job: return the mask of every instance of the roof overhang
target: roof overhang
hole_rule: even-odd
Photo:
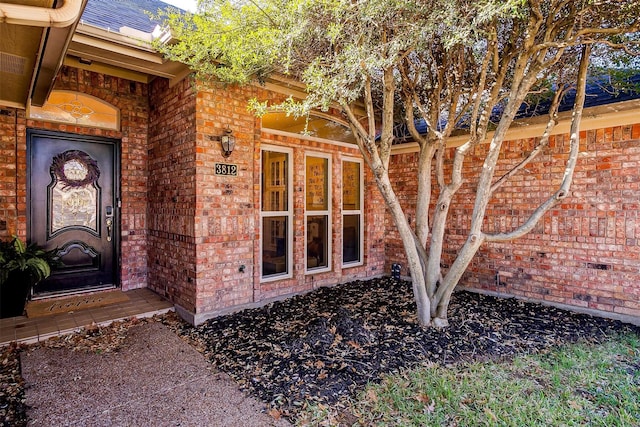
[[[168,79],[171,86],[186,77],[191,71],[186,65],[166,59],[152,47],[152,40],[159,40],[166,43],[171,42],[170,34],[161,31],[160,27],[149,33],[126,27],[115,29],[105,29],[84,23],[80,20],[88,0],[0,0],[0,105],[24,109],[30,105],[42,106],[48,97],[60,68],[63,64],[77,68],[149,84],[156,76]],[[276,75],[268,79],[262,86],[273,92],[302,99],[307,95],[303,84],[285,76]],[[364,109],[357,106],[357,115],[364,115]]]
[[[161,54],[154,50],[151,44],[153,37],[150,33],[146,33],[126,28],[122,28],[115,32],[89,25],[80,23],[76,29],[68,49],[65,64],[80,68],[141,82],[148,83],[156,77],[168,78],[171,84],[183,79],[190,71],[186,65],[164,59]]]
[[[86,4],[87,0],[6,0],[0,3],[0,105],[25,109],[29,103],[39,106],[43,105],[52,88],[56,76],[63,62],[67,47]]]
[[[580,131],[585,131],[616,126],[625,126],[639,123],[640,113],[640,99],[630,100],[586,108],[583,111],[581,122]],[[532,118],[515,120],[503,140],[508,141],[540,137],[543,133],[547,124],[548,116],[537,116]],[[552,130],[552,135],[564,134],[570,131],[572,111],[566,111],[558,114],[558,123]],[[418,142],[409,142],[392,146],[392,154],[399,154],[419,151]],[[468,141],[468,135],[462,134],[448,138],[448,146],[453,147],[461,146]],[[490,142],[495,132],[489,132],[485,142]]]
[[[26,109],[29,105],[42,106],[48,97],[61,66],[66,65],[140,82],[148,83],[156,77],[168,78],[172,84],[188,75],[190,71],[184,64],[166,60],[152,48],[151,41],[156,35],[122,27],[116,32],[81,23],[80,19],[88,0],[0,0],[0,106]]]

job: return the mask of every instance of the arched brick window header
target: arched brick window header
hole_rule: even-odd
[[[104,101],[92,96],[81,93],[70,91],[56,90],[52,91],[46,103],[41,107],[30,106],[28,114],[31,119],[48,121],[95,127],[106,129],[120,130],[120,112],[118,108]]]

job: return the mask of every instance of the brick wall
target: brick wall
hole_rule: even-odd
[[[119,108],[121,115],[121,130],[117,131],[32,120],[26,120],[24,111],[4,108],[0,110],[0,161],[3,165],[0,174],[0,237],[7,237],[14,234],[26,238],[26,182],[26,128],[41,129],[119,139],[121,143],[122,176],[121,185],[122,204],[121,215],[122,232],[121,241],[121,283],[124,290],[146,286],[147,263],[146,258],[146,236],[147,124],[148,120],[147,85],[123,79],[67,67],[63,67],[57,78],[54,89],[75,91],[94,96]]]
[[[24,112],[9,108],[0,108],[0,163],[2,167],[0,171],[0,238],[5,240],[14,235],[19,235],[23,240],[26,236],[26,177],[25,173],[26,167],[26,150],[25,117]]]
[[[570,197],[548,213],[531,233],[513,242],[484,244],[461,280],[463,286],[587,310],[596,310],[610,317],[640,316],[640,173],[640,124],[581,132],[581,149]],[[561,179],[569,143],[568,134],[551,138],[550,146],[538,159],[517,175],[496,194],[487,212],[483,230],[488,232],[507,231],[524,221],[532,210],[556,189]],[[445,268],[451,264],[459,247],[465,239],[472,210],[474,185],[487,146],[479,146],[465,161],[464,174],[473,178],[460,189],[451,208],[443,261]],[[415,173],[417,153],[394,155],[391,170],[392,180],[412,223],[415,216]],[[495,175],[501,176],[533,146],[534,139],[506,142]],[[387,269],[392,262],[404,262],[402,245],[390,218],[387,214],[388,237],[386,241]]]
[[[365,261],[363,266],[341,270],[339,252],[341,223],[339,198],[334,198],[333,215],[333,263],[331,272],[309,275],[304,274],[303,206],[304,190],[304,155],[307,150],[328,153],[332,158],[334,191],[340,191],[341,155],[359,157],[357,149],[346,149],[335,145],[306,141],[295,138],[262,133],[260,120],[247,110],[248,100],[254,97],[265,99],[280,99],[278,95],[253,87],[221,87],[199,91],[196,100],[196,205],[194,231],[196,250],[196,304],[194,320],[199,322],[216,314],[310,290],[316,287],[382,274],[384,247],[383,243],[384,223],[379,193],[375,191],[366,202]],[[294,260],[293,278],[268,282],[260,282],[260,219],[261,145],[266,144],[293,148],[295,217]],[[236,148],[228,158],[223,157],[218,139],[228,125],[236,138]],[[226,163],[238,165],[238,176],[215,176],[215,163]]]
[[[196,207],[196,156],[195,91],[189,79],[185,79],[171,87],[166,79],[156,79],[150,86],[150,109],[149,132],[148,230],[149,250],[148,255],[149,287],[189,311],[195,311],[196,291],[196,242],[195,229]]]
[[[253,166],[254,144],[258,122],[255,116],[247,111],[248,100],[255,95],[256,89],[252,87],[220,86],[198,93],[196,119],[198,133],[196,158],[197,174],[196,240],[198,248],[196,273],[197,279],[197,315],[216,312],[232,307],[240,306],[254,302],[254,293],[252,276],[254,267],[253,250],[255,235],[253,192],[253,177],[256,172]],[[227,159],[223,156],[219,137],[225,133],[228,126],[236,140],[234,152]],[[233,164],[238,167],[237,176],[219,176],[215,174],[215,163]]]

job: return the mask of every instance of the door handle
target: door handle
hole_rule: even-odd
[[[113,219],[113,208],[112,206],[108,206],[107,205],[105,214],[106,220],[105,220],[107,228],[107,240],[109,243],[112,239]]]

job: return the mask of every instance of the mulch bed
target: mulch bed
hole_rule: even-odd
[[[318,289],[308,294],[214,319],[196,328],[186,324],[172,314],[158,318],[200,350],[216,368],[230,374],[242,388],[271,406],[270,414],[275,417],[284,416],[294,420],[308,400],[331,406],[339,411],[345,396],[352,397],[368,383],[377,381],[384,374],[430,362],[446,365],[457,363],[491,359],[508,359],[518,354],[542,352],[563,344],[579,341],[598,342],[620,332],[640,333],[640,328],[618,322],[511,299],[502,299],[466,292],[456,293],[452,299],[449,317],[450,326],[444,330],[423,329],[418,325],[410,283],[383,278]],[[20,346],[0,348],[0,426],[26,426],[24,391],[19,364]],[[100,352],[118,351],[130,326],[148,321],[132,319],[105,327],[93,326],[75,334],[50,340],[38,345],[72,348],[79,351]]]
[[[559,345],[579,341],[598,342],[618,332],[631,331],[640,334],[640,328],[618,322],[511,299],[503,299],[467,292],[457,292],[452,299],[449,317],[450,326],[444,330],[424,329],[419,326],[410,283],[383,278],[319,289],[311,293],[211,320],[196,328],[182,324],[175,324],[177,332],[195,345],[211,362],[215,368],[227,372],[247,391],[270,405],[274,414],[294,419],[307,400],[336,407],[347,395],[352,397],[368,383],[378,381],[383,374],[429,362],[445,365],[480,360],[510,358],[519,354],[545,351]]]
[[[24,402],[24,382],[21,375],[19,358],[20,346],[11,345],[0,348],[0,426],[25,426],[27,422],[26,415],[26,408]]]

